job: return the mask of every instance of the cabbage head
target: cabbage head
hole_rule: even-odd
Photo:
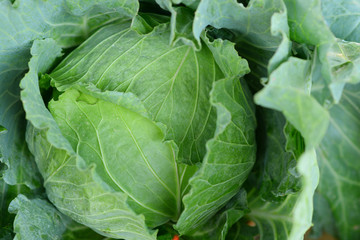
[[[41,76],[40,84],[43,88],[43,98],[47,107],[39,105],[27,106],[26,95],[24,102],[25,108],[37,108],[30,113],[42,112],[36,121],[31,121],[27,129],[27,142],[42,175],[49,200],[63,213],[108,237],[131,239],[155,239],[157,230],[173,225],[176,231],[183,235],[191,235],[198,231],[230,201],[234,201],[255,160],[255,117],[250,95],[245,83],[240,78],[249,71],[247,62],[238,56],[233,44],[225,40],[211,40],[204,34],[198,48],[181,39],[170,44],[171,30],[166,18],[145,15],[134,20],[114,23],[101,28],[83,43],[58,62],[53,70]],[[56,48],[53,41],[43,40],[40,51]],[[27,116],[31,120],[37,116]]]

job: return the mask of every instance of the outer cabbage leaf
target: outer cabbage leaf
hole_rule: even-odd
[[[104,237],[94,232],[88,228],[73,221],[62,214],[52,205],[47,201],[38,197],[43,197],[42,191],[30,189],[25,184],[10,185],[6,184],[1,178],[0,183],[0,213],[1,217],[0,222],[0,239],[4,240],[21,239],[34,239],[38,240],[43,239],[61,239],[68,240],[75,239],[77,240],[82,239],[86,240],[91,239],[103,239]],[[29,199],[24,194],[33,199]],[[16,237],[14,237],[16,232]]]
[[[0,239],[5,240],[10,240],[14,238],[13,227],[13,222],[16,215],[9,213],[8,208],[10,203],[17,195],[22,194],[26,194],[32,196],[40,193],[41,189],[31,189],[24,183],[20,183],[13,185],[9,185],[3,178],[3,173],[7,171],[8,169],[6,165],[0,161],[0,215],[1,216],[0,221]],[[1,126],[0,125],[0,135],[5,133],[6,129]],[[0,151],[0,159],[1,161],[2,156]],[[31,174],[36,174],[36,171]]]
[[[40,177],[36,174],[37,170],[35,163],[25,143],[25,127],[26,123],[24,119],[25,117],[19,98],[20,90],[18,84],[23,72],[26,68],[25,66],[28,53],[24,51],[15,56],[9,55],[9,57],[0,54],[0,124],[4,126],[7,130],[5,134],[0,134],[0,150],[3,156],[1,160],[3,162],[7,165],[7,170],[3,173],[3,177],[6,182],[14,185],[23,183],[32,188],[37,188],[40,184]]]
[[[311,224],[312,207],[311,203],[318,176],[315,154],[313,150],[306,153],[303,157],[299,158],[304,149],[303,140],[297,131],[296,131],[287,123],[282,114],[276,111],[267,109],[263,109],[259,107],[257,111],[258,126],[257,133],[258,145],[257,160],[253,170],[245,184],[245,188],[249,190],[249,202],[248,206],[250,211],[243,219],[234,225],[230,232],[228,239],[300,239]],[[307,172],[301,176],[298,172]]]
[[[336,101],[334,102],[338,103],[342,95],[342,91],[347,83],[355,84],[360,82],[360,78],[358,77],[360,73],[360,44],[353,42],[346,42],[338,40],[330,45],[321,46],[315,54],[315,60],[316,62],[318,57],[323,64],[321,66],[321,70],[325,85],[329,88],[334,100],[329,99],[330,102]],[[317,89],[324,91],[323,86]]]
[[[318,153],[321,176],[319,190],[322,195],[327,198],[333,211],[340,234],[345,239],[353,239],[358,237],[359,232],[357,222],[360,211],[353,205],[359,197],[358,191],[348,190],[358,186],[359,181],[358,176],[359,167],[355,159],[359,159],[359,140],[358,131],[354,130],[359,128],[358,120],[359,118],[359,113],[356,102],[358,101],[357,95],[358,85],[349,85],[343,93],[340,103],[336,104],[332,104],[322,99],[327,99],[326,95],[329,90],[326,90],[327,84],[320,85],[322,76],[316,72],[316,68],[320,68],[319,61],[314,61],[313,73],[312,78],[315,82],[316,89],[312,89],[315,98],[309,95],[309,89],[306,89],[307,63],[303,60],[295,59],[291,58],[279,68],[282,72],[275,71],[270,77],[270,83],[255,98],[260,104],[283,111],[288,120],[301,132],[305,139],[308,146],[315,146]],[[328,109],[320,105],[317,100],[320,100]],[[287,95],[292,91],[296,91],[291,96]],[[306,113],[302,114],[302,109],[306,109]],[[284,87],[289,90],[283,91]],[[341,175],[338,171],[342,171]],[[282,99],[289,99],[285,101]]]
[[[18,240],[25,239],[33,240],[44,239],[61,239],[62,234],[66,229],[66,222],[71,220],[67,219],[60,213],[48,202],[44,200],[36,198],[29,200],[25,195],[20,194],[10,203],[9,210],[12,213],[17,214],[14,221],[14,231],[16,234],[14,239]]]
[[[62,239],[66,240],[77,239],[75,240],[86,239],[99,240],[104,239],[104,237],[96,233],[85,226],[79,224],[62,214],[51,204],[46,200],[39,198],[34,198],[30,199],[19,193],[16,198],[10,203],[9,212],[16,214],[14,225],[14,231],[16,234],[14,239],[32,239],[36,240],[45,239]]]
[[[326,100],[326,105],[339,102],[341,98],[343,89],[347,83],[354,84],[359,83],[358,73],[359,75],[360,44],[353,42],[346,42],[338,40],[336,41],[327,43],[318,47],[315,51],[312,69],[312,91],[320,103],[324,104]]]
[[[289,30],[287,23],[287,11],[282,0],[269,0],[271,1],[256,0],[250,1],[247,7],[242,4],[235,1],[217,0],[202,0],[197,9],[195,15],[193,31],[196,38],[199,38],[204,28],[208,25],[218,28],[227,28],[234,32],[232,39],[237,43],[237,49],[242,56],[249,61],[249,65],[252,70],[250,74],[256,78],[266,77],[268,72],[272,71],[282,62],[288,57],[291,44],[288,38]]]
[[[310,95],[309,82],[309,66],[310,62],[296,58],[289,58],[289,60],[281,65],[278,69],[271,74],[269,82],[266,87],[255,95],[255,102],[263,106],[281,111],[292,125],[301,132],[302,135],[305,139],[307,147],[318,146],[324,136],[329,124],[329,113]]]
[[[271,74],[269,82],[262,91],[256,94],[255,101],[261,105],[282,111],[289,122],[297,128],[304,138],[307,150],[301,156],[297,165],[297,171],[301,174],[302,184],[301,190],[297,193],[289,194],[283,202],[278,203],[262,202],[261,198],[257,197],[254,201],[250,201],[249,206],[252,211],[249,216],[253,215],[259,226],[260,234],[265,240],[267,236],[272,235],[277,238],[298,239],[310,228],[313,208],[313,195],[318,183],[319,177],[315,151],[314,147],[319,146],[329,126],[329,113],[310,95],[309,80],[310,71],[309,67],[310,61],[303,60],[295,58],[290,58],[287,62],[283,63],[280,67]],[[294,146],[289,135],[287,143],[287,149],[291,150],[291,146]],[[294,154],[294,150],[298,151],[296,155],[300,155],[301,149],[292,147]],[[264,219],[273,219],[268,222]]]
[[[298,192],[293,194],[289,194],[284,201],[276,203],[277,202],[264,202],[259,194],[258,196],[255,191],[249,193],[249,207],[252,211],[246,216],[255,222],[260,234],[260,239],[263,240],[271,239],[272,240],[276,239],[280,240],[284,239],[295,240],[302,239],[304,235],[311,225],[313,208],[313,200],[314,192],[318,184],[319,178],[319,171],[317,163],[316,156],[314,149],[309,149],[300,158],[297,167],[298,171],[302,175],[301,179],[302,183],[302,189]]]
[[[104,2],[98,1],[83,1],[61,0],[37,1],[31,0],[17,1],[13,4],[8,0],[2,0],[0,4],[0,73],[0,122],[9,132],[0,138],[0,147],[4,158],[3,161],[9,166],[3,179],[10,184],[24,183],[31,187],[39,186],[39,178],[36,172],[36,167],[24,141],[25,125],[24,115],[19,96],[20,92],[19,85],[20,80],[27,68],[27,64],[30,58],[30,47],[33,40],[39,38],[52,37],[62,46],[71,47],[80,43],[93,31],[104,24],[121,19],[131,19],[137,12],[138,4],[137,0],[117,1],[108,1]]]
[[[12,5],[10,1],[1,1],[1,13],[3,14],[2,23],[2,30],[1,41],[6,44],[5,49],[14,51],[16,47],[22,46],[24,50],[29,50],[31,41],[37,38],[44,38],[51,37],[57,40],[62,47],[71,47],[79,44],[88,38],[89,34],[103,25],[119,20],[132,19],[137,13],[139,3],[135,0],[128,0],[120,2],[111,0],[105,2],[99,1],[67,0],[55,1],[57,0],[41,1],[26,0],[28,1],[17,1]]]
[[[354,205],[359,198],[357,189],[359,180],[354,173],[359,171],[357,160],[359,156],[358,148],[359,144],[358,127],[359,110],[356,105],[358,100],[357,96],[359,79],[357,75],[358,44],[340,41],[336,42],[328,29],[322,16],[319,1],[308,1],[312,3],[307,5],[302,1],[285,1],[289,10],[289,16],[294,25],[293,36],[296,40],[313,44],[317,46],[312,67],[312,77],[313,86],[311,90],[313,95],[323,106],[329,116],[329,126],[317,150],[321,175],[321,180],[319,186],[320,193],[328,200],[336,220],[336,224],[341,237],[345,239],[354,239],[359,238],[359,230],[356,219],[360,218],[360,211]],[[307,14],[313,18],[307,18],[305,23],[301,23],[300,14]],[[307,33],[298,38],[302,34],[297,27],[301,25]],[[341,1],[337,4],[343,4],[345,8],[338,11],[346,10],[345,1]],[[339,17],[338,12],[334,12],[334,16]],[[312,39],[310,42],[304,38]],[[313,117],[318,117],[315,112]],[[346,83],[352,83],[357,85],[351,85]]]
[[[0,178],[0,217],[1,215],[0,222],[0,239],[7,240],[13,239],[13,221],[15,216],[14,215],[9,213],[8,211],[8,207],[11,201],[20,193],[25,193],[29,192],[29,189],[24,185],[23,184],[19,185],[8,185],[4,180]]]
[[[323,140],[317,150],[319,158],[319,162],[321,177],[318,190],[328,201],[335,217],[335,222],[341,239],[355,239],[360,238],[360,228],[359,224],[360,214],[359,202],[360,196],[360,176],[359,178],[360,165],[358,159],[360,159],[360,112],[359,108],[360,100],[359,96],[360,92],[360,84],[354,85],[348,85],[343,92],[341,100],[338,104],[333,105],[329,110],[330,118],[330,124],[325,135]]]
[[[40,196],[44,193],[42,189],[30,189],[26,184],[22,183],[11,185],[7,184],[5,180],[0,177],[0,217],[1,215],[0,222],[0,239],[4,240],[8,240],[13,239],[15,235],[14,232],[14,228],[13,223],[15,216],[14,212],[9,211],[9,206],[11,202],[16,196],[20,195],[25,194],[31,197]],[[3,166],[6,172],[6,165],[1,163],[0,164],[0,171],[4,171]],[[1,158],[1,152],[0,155]]]
[[[152,118],[156,122],[161,122],[167,126],[166,138],[175,141],[179,148],[179,161],[187,163],[194,163],[201,162],[206,152],[205,145],[206,141],[212,137],[214,133],[216,115],[215,110],[210,104],[209,95],[213,82],[223,76],[212,55],[211,51],[204,45],[200,51],[196,51],[190,46],[179,43],[173,47],[168,44],[170,33],[169,25],[165,24],[155,27],[153,31],[147,34],[141,34],[131,28],[119,32],[118,24],[103,28],[95,34],[85,43],[71,53],[51,74],[53,84],[61,91],[79,83],[92,83],[100,89],[134,93],[144,104]]]
[[[317,46],[329,42],[334,41],[334,37],[332,33],[326,24],[323,16],[321,12],[320,0],[284,0],[287,8],[289,21],[291,39],[300,42],[310,44]]]
[[[144,217],[136,215],[129,207],[126,202],[127,196],[119,192],[113,192],[108,185],[101,181],[93,167],[88,167],[85,162],[75,151],[67,140],[62,134],[53,118],[46,108],[41,97],[38,82],[38,72],[45,72],[53,62],[54,58],[60,55],[60,48],[54,41],[50,39],[35,41],[31,51],[33,56],[29,63],[30,70],[26,75],[21,82],[22,91],[21,96],[26,114],[26,116],[30,123],[27,130],[27,140],[29,148],[34,155],[40,171],[45,180],[44,185],[50,200],[61,212],[107,236],[118,238],[134,239],[156,239],[155,234],[148,231],[144,221]]]
[[[357,76],[359,69],[358,65],[359,57],[360,45],[356,43],[338,41],[333,34],[327,25],[321,11],[321,5],[319,0],[308,0],[304,1],[294,0],[284,0],[288,9],[291,38],[298,42],[315,45],[320,62],[321,74],[324,80],[324,84],[329,88],[332,96],[335,103],[339,102],[344,87],[346,83],[351,83],[355,84],[359,82]],[[334,17],[338,16],[339,12],[335,12],[333,8],[329,9],[328,3],[324,3],[324,11],[332,11]],[[347,10],[344,5],[339,11]],[[348,5],[343,1],[336,3]],[[305,18],[302,16],[308,16]]]
[[[349,41],[360,42],[360,22],[359,17],[360,11],[360,7],[359,3],[355,0],[321,0],[321,7],[322,13],[325,19],[327,24],[336,37]]]
[[[356,160],[359,159],[359,140],[358,131],[353,129],[359,129],[359,110],[357,106],[359,100],[358,96],[359,88],[359,84],[346,86],[339,103],[335,104],[328,100],[330,93],[325,84],[321,84],[322,79],[320,77],[316,79],[317,76],[314,72],[314,80],[319,81],[313,86],[317,88],[312,93],[319,101],[323,101],[324,106],[328,108],[330,119],[329,127],[322,141],[317,149],[321,176],[318,190],[322,196],[326,198],[334,215],[338,233],[343,239],[355,239],[359,237],[358,221],[360,214],[356,201],[359,199],[358,188],[360,180],[358,174],[360,167]]]

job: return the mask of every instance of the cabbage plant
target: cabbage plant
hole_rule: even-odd
[[[360,239],[359,179],[360,139],[359,89],[360,30],[357,25],[360,8],[353,0],[233,0],[123,0],[92,1],[76,0],[0,0],[0,194],[0,239],[41,239],[210,240],[229,240],[246,239],[281,240],[316,239],[330,235],[339,239]]]

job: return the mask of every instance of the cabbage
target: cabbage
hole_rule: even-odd
[[[302,239],[306,235],[312,238],[331,235],[340,239],[360,239],[359,170],[359,77],[360,41],[357,24],[359,8],[353,1],[313,0],[253,0],[247,1],[201,0],[128,0],[86,1],[80,0],[14,1],[2,0],[0,4],[0,137],[0,239],[88,239],[165,240]]]

